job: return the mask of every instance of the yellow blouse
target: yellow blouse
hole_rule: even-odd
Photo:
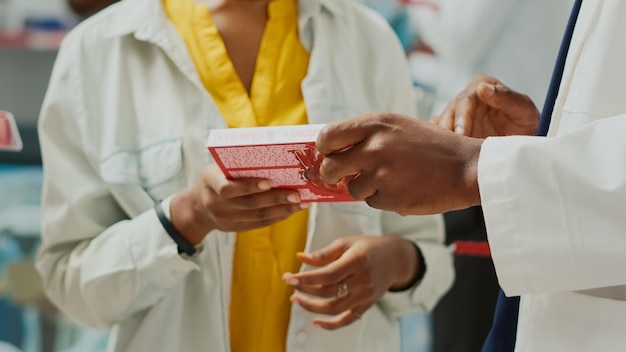
[[[250,94],[248,95],[229,57],[223,41],[206,7],[197,4],[190,0],[163,0],[168,16],[185,42],[205,87],[215,101],[229,127],[249,127],[254,126],[307,124],[307,118],[300,85],[307,72],[309,55],[299,41],[297,26],[297,0],[271,0],[268,8],[269,18],[264,31],[256,62]],[[294,291],[280,279],[284,272],[297,272],[300,266],[295,254],[303,250],[306,242],[307,212],[302,210],[283,221],[268,227],[238,233],[234,257],[230,314],[230,336],[231,350],[235,352],[251,351],[268,352],[285,351],[291,305],[289,298]]]

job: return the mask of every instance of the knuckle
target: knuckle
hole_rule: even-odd
[[[383,113],[378,115],[379,119],[379,124],[384,125],[390,125],[394,123],[395,122],[395,118],[394,114],[388,113]]]
[[[249,195],[241,198],[241,205],[245,208],[252,209],[256,208],[258,202],[257,201],[256,197]]]
[[[250,184],[248,183],[244,183],[242,184],[243,192],[246,193],[251,193],[253,190]]]
[[[264,220],[265,220],[268,218],[269,214],[269,212],[267,208],[261,208],[263,209],[259,209],[256,214],[257,218]]]
[[[323,249],[315,252],[315,257],[318,259],[323,261],[327,259],[329,255],[328,251],[324,249]]]
[[[210,211],[211,216],[216,219],[221,219],[225,218],[225,214],[227,214],[221,208],[217,208],[215,209]]]
[[[217,195],[223,198],[228,198],[229,190],[229,189],[226,183],[221,183],[216,186],[215,185],[214,191]]]
[[[524,94],[522,97],[522,99],[534,105],[534,103],[532,99],[531,97],[530,99],[530,96]]]
[[[335,246],[341,248],[346,246],[348,241],[346,238],[339,238],[334,240],[333,239],[332,246],[335,247]]]
[[[284,202],[287,202],[287,196],[286,192],[285,194],[277,192],[272,195],[272,202],[275,204],[280,204]]]
[[[212,209],[213,206],[215,202],[214,201],[213,197],[209,196],[203,196],[200,200],[200,205],[205,209]]]
[[[327,288],[322,291],[324,292],[321,292],[321,295],[326,298],[331,298],[336,296],[337,295],[337,291],[332,289],[333,288]]]
[[[325,314],[332,315],[337,315],[343,312],[346,309],[342,309],[341,305],[336,302],[332,302],[334,303],[329,304],[326,308]]]
[[[339,277],[337,273],[338,272],[332,271],[326,274],[324,278],[325,283],[330,284],[331,284],[335,283],[339,281]]]
[[[362,271],[369,272],[371,271],[369,256],[367,252],[365,253],[361,253],[357,255],[356,255],[354,260],[359,267],[360,267]]]
[[[264,220],[257,222],[255,222],[255,225],[251,228],[259,228],[269,226],[276,222],[276,220],[271,220],[267,219],[269,220]]]

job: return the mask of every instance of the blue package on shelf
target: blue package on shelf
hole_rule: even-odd
[[[60,19],[53,17],[36,17],[34,18],[29,18],[25,19],[24,24],[25,29],[39,30],[67,30],[68,26]]]

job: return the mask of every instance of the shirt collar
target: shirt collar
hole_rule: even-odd
[[[118,11],[110,28],[109,37],[118,37],[133,34],[138,40],[147,41],[152,41],[160,32],[164,27],[168,20],[161,0],[132,0],[128,1],[121,1],[116,6],[124,7]],[[299,24],[301,32],[304,32],[310,19],[322,11],[323,9],[332,14],[338,15],[342,12],[342,8],[337,2],[352,0],[299,0]]]

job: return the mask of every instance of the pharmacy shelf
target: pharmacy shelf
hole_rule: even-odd
[[[18,31],[0,30],[0,48],[12,48],[32,50],[39,50],[43,51],[56,50],[59,48],[61,42],[67,33],[67,30],[24,30]]]

